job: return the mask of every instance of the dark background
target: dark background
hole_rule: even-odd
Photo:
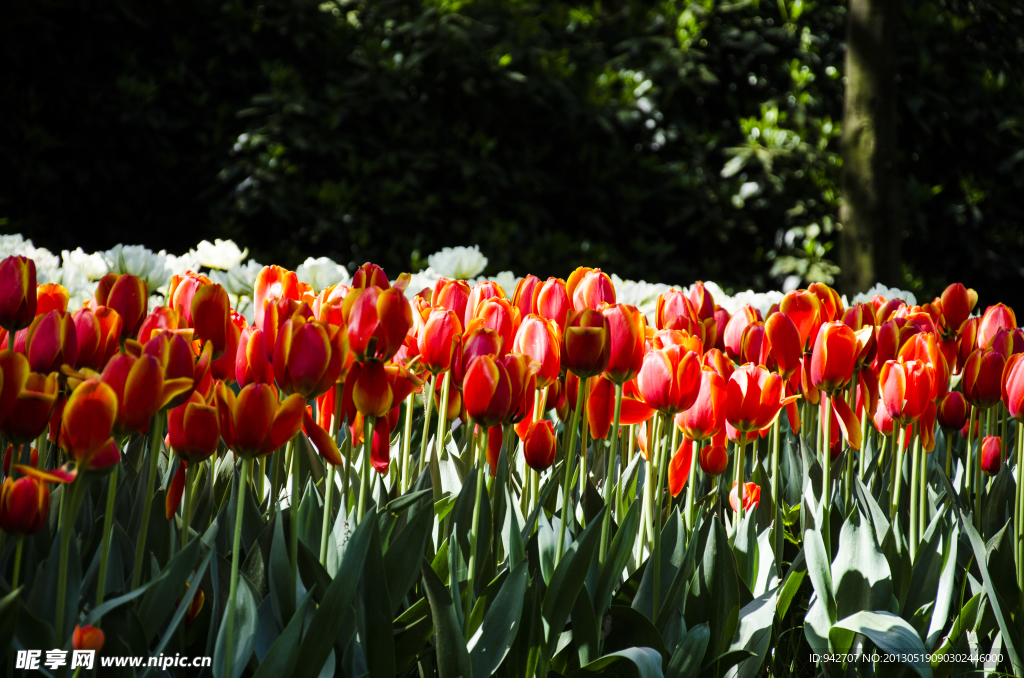
[[[420,267],[427,255],[446,245],[478,244],[490,260],[488,270],[565,276],[577,265],[601,266],[626,278],[685,284],[700,277],[738,288],[778,288],[789,274],[808,281],[833,279],[841,165],[845,3],[827,0],[566,3],[468,2],[266,0],[257,2],[12,0],[0,25],[3,100],[0,117],[0,229],[32,238],[37,246],[97,250],[122,242],[182,253],[203,238],[232,237],[258,260],[294,267],[307,256],[328,256],[351,267],[372,259],[392,274]],[[898,74],[898,160],[903,202],[903,286],[927,299],[958,279],[980,291],[982,304],[1022,301],[1024,146],[1024,16],[1014,0],[902,2],[893,71]]]

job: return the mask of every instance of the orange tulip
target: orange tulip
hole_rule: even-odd
[[[167,298],[168,304],[179,316],[184,327],[194,327],[194,322],[192,307],[193,299],[198,290],[205,286],[209,286],[213,284],[207,276],[195,273],[190,270],[183,275],[173,275],[169,284],[169,290]]]
[[[36,268],[33,260],[22,256],[9,256],[0,263],[0,326],[8,332],[13,333],[29,326],[36,314],[37,302]]]
[[[485,302],[491,299],[505,299],[504,291],[501,286],[492,281],[483,280],[477,283],[473,288],[467,300],[467,304],[463,317],[464,325],[468,326],[473,318],[477,317],[477,312],[480,306]]]
[[[561,350],[562,362],[568,370],[583,378],[594,376],[604,371],[610,358],[610,325],[607,318],[599,311],[586,309],[571,315],[564,330]]]
[[[810,292],[803,290],[794,290],[785,295],[779,305],[779,311],[789,316],[799,331],[802,350],[807,350],[808,342],[817,336],[818,329],[822,323],[820,302],[817,296]]]
[[[471,292],[469,284],[462,280],[452,280],[441,277],[435,285],[431,297],[431,306],[435,308],[443,308],[454,312],[461,323],[465,316],[468,303]]]
[[[830,393],[846,385],[852,377],[857,353],[857,338],[853,330],[841,322],[829,322],[821,325],[814,343],[810,368],[810,378],[815,388]]]
[[[695,443],[684,437],[679,446],[670,459],[668,469],[668,485],[670,493],[674,497],[678,496],[684,487],[688,479]]]
[[[746,325],[741,336],[739,358],[740,364],[749,362],[764,366],[770,370],[776,371],[776,364],[770,350],[770,344],[766,339],[765,323],[757,321]]]
[[[614,403],[615,399],[614,384],[604,375],[591,380],[591,388],[586,401],[588,421],[591,437],[595,439],[606,439],[610,433],[614,418]],[[623,397],[621,403],[620,426],[628,426],[648,420],[654,414],[654,409],[642,399],[635,379],[623,385]],[[579,381],[571,373],[568,378],[572,378],[576,389]],[[575,397],[571,404],[575,406]]]
[[[77,360],[78,346],[76,327],[72,316],[64,311],[52,310],[44,314],[37,315],[28,329],[26,335],[26,351],[32,371],[44,373],[59,371],[63,365],[74,366]]]
[[[235,378],[240,387],[256,382],[269,384],[274,382],[273,367],[269,359],[263,331],[253,326],[242,330],[235,358]]]
[[[982,316],[978,326],[977,343],[977,348],[987,348],[1000,329],[1015,329],[1017,326],[1014,312],[1008,307],[1001,303],[987,308]]]
[[[510,353],[501,358],[501,362],[509,378],[510,386],[510,407],[504,423],[516,424],[522,421],[528,416],[532,418],[536,388],[536,374],[538,367],[537,363],[524,354]]]
[[[770,373],[767,369],[749,364],[745,364],[735,370],[726,385],[726,398],[725,416],[726,422],[743,434],[759,431],[769,426],[788,403],[796,400],[797,396],[785,397],[784,381],[778,374]]]
[[[931,399],[933,386],[934,372],[929,364],[916,360],[904,361],[888,361],[882,367],[879,377],[879,388],[882,401],[890,418],[903,425],[914,422],[922,415],[927,404]]]
[[[148,294],[145,282],[136,276],[129,274],[121,274],[111,273],[104,276],[99,282],[93,301],[95,307],[106,306],[112,308],[119,314],[122,320],[122,329],[120,337],[122,341],[128,338],[136,337],[147,314],[148,302]]]
[[[527,430],[524,440],[524,459],[531,468],[537,471],[544,471],[553,464],[556,452],[557,442],[553,424],[550,420],[542,419],[531,424]]]
[[[170,410],[168,414],[168,446],[175,454],[189,463],[201,461],[211,456],[216,450],[220,440],[220,433],[216,407],[207,403],[200,394],[194,392],[186,403]]]
[[[778,312],[769,316],[765,322],[765,333],[772,355],[776,361],[779,373],[787,380],[799,369],[802,352],[801,338],[798,328],[787,313]]]
[[[258,273],[254,286],[253,304],[254,308],[255,324],[262,328],[264,324],[265,309],[268,303],[276,299],[288,299],[300,302],[307,294],[311,296],[311,289],[309,285],[299,282],[295,273],[278,266],[266,266]]]
[[[387,378],[383,363],[375,361],[367,363],[361,363],[354,365],[345,384],[352,383],[351,395],[354,406],[358,412],[364,416],[382,417],[390,410],[393,402],[393,392]]]
[[[74,367],[78,369],[85,367],[95,370],[101,370],[106,363],[118,350],[118,340],[121,334],[123,324],[120,315],[112,308],[102,307],[94,310],[86,308],[81,309],[72,316],[76,332],[77,354]]]
[[[823,283],[812,283],[808,288],[808,292],[813,293],[819,300],[820,317],[822,322],[832,322],[840,320],[843,316],[844,310],[841,298],[835,290]]]
[[[610,277],[599,269],[593,269],[585,267],[579,267],[566,279],[566,292],[572,304],[573,310],[578,312],[586,308],[599,309],[604,302],[611,305],[616,304],[616,295]]]
[[[471,420],[481,426],[490,427],[502,421],[506,416],[511,406],[511,387],[508,375],[503,365],[490,356],[477,357],[469,366],[463,386],[464,399],[467,413]]]
[[[163,367],[155,356],[145,354],[137,358],[129,354],[121,354],[110,360],[104,369],[100,379],[117,394],[118,406],[114,432],[119,436],[134,432],[147,431],[150,419],[173,399],[185,391],[193,390],[192,379],[184,378],[165,382]]]
[[[670,290],[659,295],[656,305],[655,316],[655,326],[659,329],[685,329],[689,330],[689,326],[696,323],[699,319],[691,301],[684,293],[678,290]]]
[[[512,352],[521,353],[528,356],[539,365],[537,376],[537,388],[544,388],[555,382],[558,378],[561,364],[560,357],[560,346],[558,326],[554,322],[537,315],[529,315],[522,322],[513,342]]]
[[[98,652],[102,649],[105,641],[105,635],[100,629],[93,626],[87,626],[83,627],[76,625],[73,635],[73,650],[92,650]]]
[[[137,339],[141,343],[145,344],[156,333],[163,330],[169,330],[183,335],[186,339],[190,340],[193,333],[191,329],[184,326],[178,313],[168,306],[158,306],[151,311],[140,327]]]
[[[272,452],[296,435],[301,428],[305,404],[299,394],[292,394],[279,403],[275,389],[269,385],[255,383],[242,388],[236,399],[233,391],[219,383],[216,389],[217,411],[221,436],[228,448],[237,455],[246,458],[262,457]]]
[[[697,399],[701,383],[701,368],[699,355],[691,351],[687,352],[679,346],[674,346],[667,349],[649,352],[645,357],[637,379],[640,392],[648,406],[666,415],[672,416],[691,407]]]
[[[193,390],[202,389],[204,397],[208,396],[209,388],[212,387],[210,358],[212,354],[212,347],[205,348],[197,361],[187,342],[179,335],[169,331],[163,331],[154,335],[142,348],[141,353],[155,357],[158,361],[163,373],[164,391],[174,391],[171,399],[163,404],[162,408],[176,407],[187,401]]]
[[[746,512],[759,505],[760,491],[760,487],[756,484],[752,482],[744,482],[744,489],[743,508]],[[729,495],[730,505],[734,512],[740,513],[740,504],[738,494],[738,486],[735,481]]]
[[[312,302],[311,309],[316,320],[340,326],[344,324],[343,309],[343,299],[351,292],[351,288],[339,283],[323,289]]]
[[[713,444],[702,447],[698,459],[698,461],[703,472],[713,477],[718,476],[725,472],[728,465],[728,455],[727,450],[724,444]]]
[[[541,282],[537,277],[531,274],[519,280],[513,295],[513,305],[519,310],[521,318],[537,312],[537,294],[540,288]]]
[[[9,476],[0,487],[0,529],[11,535],[26,536],[39,532],[46,523],[48,516],[50,497],[49,489],[43,481],[33,477],[26,476],[15,480]]]
[[[360,289],[373,286],[383,290],[389,289],[391,287],[387,276],[381,267],[370,262],[366,262],[360,267],[356,271],[353,276],[353,289]]]
[[[943,292],[941,296],[941,323],[944,334],[948,336],[955,335],[963,323],[970,315],[978,299],[977,293],[972,289],[967,289],[962,283],[951,283]]]
[[[421,364],[436,375],[450,370],[457,350],[460,350],[460,337],[462,333],[462,325],[456,312],[443,307],[432,308],[418,337],[418,345]]]
[[[385,290],[373,286],[354,291],[345,298],[343,307],[347,324],[349,346],[357,361],[379,360],[386,361],[391,359],[402,345],[408,331],[412,325],[412,308],[400,291],[394,288]]]
[[[566,283],[562,279],[553,277],[538,286],[536,293],[536,314],[555,323],[560,329],[565,326],[567,317],[573,310],[572,302],[566,290]]]
[[[194,335],[196,339],[213,346],[213,359],[218,359],[227,354],[233,357],[239,340],[240,329],[234,324],[228,294],[220,284],[204,285],[196,290],[191,301],[191,325],[195,330]]]
[[[726,401],[728,397],[726,380],[711,368],[705,366],[700,373],[700,383],[697,397],[692,406],[674,418],[677,426],[682,429],[689,440],[702,441],[712,437],[721,431],[724,423]]]
[[[740,362],[741,358],[743,332],[748,325],[762,320],[760,313],[748,304],[742,307],[729,321],[725,328],[724,343],[727,355],[735,362]]]
[[[476,308],[476,316],[470,321],[477,326],[493,330],[498,333],[502,340],[500,355],[508,353],[512,346],[513,340],[521,321],[518,310],[505,298],[492,297],[485,300],[478,304]]]
[[[636,307],[623,304],[616,304],[603,309],[603,313],[609,322],[610,356],[604,375],[614,383],[625,383],[634,379],[642,367],[645,348],[645,318]]]
[[[37,292],[37,302],[36,315],[42,315],[51,311],[56,310],[63,313],[67,311],[69,300],[69,294],[67,289],[60,284],[50,283],[38,285]]]
[[[457,358],[452,370],[452,379],[461,387],[467,369],[478,356],[487,355],[497,359],[501,357],[503,340],[495,330],[487,329],[480,326],[479,321],[474,321],[461,338],[461,351]]]
[[[89,379],[77,386],[70,396],[64,410],[64,416],[59,437],[59,444],[76,463],[77,470],[101,470],[118,463],[121,455],[111,433],[117,418],[118,402],[117,395],[111,387],[98,379]]]
[[[33,440],[43,433],[48,423],[57,395],[58,384],[56,373],[44,374],[29,372],[23,364],[11,365],[12,376],[8,376],[7,365],[13,362],[9,359],[4,361],[4,381],[10,378],[15,388],[20,381],[23,385],[10,403],[6,416],[0,424],[0,433],[5,434],[10,441],[17,445]],[[5,383],[5,397],[9,393]]]
[[[990,349],[978,349],[971,354],[964,367],[962,381],[963,394],[969,403],[973,406],[980,409],[987,409],[1000,400],[1002,393],[1003,373],[1006,361],[1002,355]]]
[[[298,393],[306,400],[322,395],[345,377],[344,369],[348,364],[348,335],[344,329],[330,324],[305,319],[300,314],[285,320],[278,334],[273,363],[274,371],[278,386],[287,394]]]
[[[981,469],[988,475],[997,475],[1001,466],[1001,438],[997,436],[985,436],[981,446]]]

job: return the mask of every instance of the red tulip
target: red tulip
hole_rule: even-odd
[[[42,315],[54,310],[59,311],[63,313],[67,311],[69,300],[69,291],[60,284],[50,283],[38,285],[37,292],[37,302],[36,315]]]
[[[187,342],[178,334],[168,331],[162,331],[151,338],[142,349],[142,353],[156,358],[163,372],[164,391],[173,390],[174,394],[171,399],[163,404],[161,408],[174,408],[186,402],[194,390],[202,390],[204,397],[208,396],[212,383],[210,358],[212,354],[212,347],[206,347],[197,361]]]
[[[817,296],[810,292],[803,290],[794,290],[785,295],[779,305],[779,311],[789,316],[799,331],[802,349],[806,350],[809,340],[813,340],[817,336],[818,330],[822,322],[820,302]]]
[[[29,326],[36,314],[37,306],[37,297],[36,268],[33,260],[22,256],[9,256],[0,263],[0,326],[11,334]]]
[[[477,283],[473,288],[468,298],[466,308],[463,317],[464,325],[468,326],[473,318],[476,317],[480,306],[485,302],[491,299],[505,299],[504,290],[496,282],[484,280]]]
[[[72,366],[76,364],[78,349],[78,339],[73,316],[57,309],[46,313],[36,316],[26,333],[26,351],[32,371],[44,373],[59,371],[63,365]]]
[[[613,382],[602,376],[591,380],[591,389],[587,397],[586,406],[591,437],[595,439],[606,439],[611,431],[614,418],[614,407],[615,395]],[[623,385],[623,395],[620,414],[620,426],[628,426],[649,420],[655,410],[642,400],[637,385],[637,381],[633,380]],[[578,380],[571,375],[576,386],[573,391],[578,387]],[[575,398],[571,405],[575,407]]]
[[[701,368],[699,355],[693,352],[687,352],[677,345],[660,351],[651,351],[645,356],[642,367],[637,378],[638,385],[645,402],[654,409],[669,416],[688,409],[696,402],[701,384]]]
[[[555,323],[560,329],[565,326],[567,317],[573,310],[572,302],[566,290],[566,283],[562,279],[552,277],[538,286],[536,293],[536,314]]]
[[[731,317],[727,310],[716,307],[713,318],[715,322],[715,339],[713,343],[709,341],[707,345],[715,348],[722,352],[726,351],[724,343],[725,330]]]
[[[163,367],[157,357],[144,354],[138,358],[129,354],[121,354],[110,360],[102,372],[101,381],[109,386],[117,396],[118,406],[114,432],[119,435],[146,430],[152,417],[178,395],[193,390],[192,379],[184,378],[165,381]]]
[[[609,361],[604,373],[613,383],[625,383],[634,379],[642,367],[645,348],[645,318],[635,306],[616,304],[605,308],[603,312],[609,323],[610,350]]]
[[[352,383],[351,397],[356,410],[364,416],[382,417],[390,410],[393,402],[393,393],[386,376],[386,371],[383,363],[376,361],[353,365],[345,384]]]
[[[528,275],[518,281],[513,297],[513,305],[519,310],[521,318],[537,313],[537,296],[542,282],[536,276]]]
[[[155,333],[164,330],[174,331],[181,334],[187,338],[191,338],[193,332],[183,324],[178,313],[168,306],[158,306],[152,310],[148,316],[144,319],[139,331],[137,338],[139,342],[144,344],[150,340]]]
[[[1017,326],[1014,312],[1008,307],[1001,303],[987,308],[982,316],[978,326],[977,343],[977,348],[987,348],[999,330],[1004,328],[1015,329]]]
[[[398,289],[381,290],[376,287],[368,287],[361,290],[355,290],[344,299],[344,307],[350,349],[358,362],[365,362],[369,360],[390,360],[402,345],[408,331],[412,325],[412,311],[410,305]]]
[[[981,469],[988,475],[994,475],[998,473],[1001,466],[1001,438],[996,436],[985,436],[981,446]]]
[[[778,312],[769,316],[765,322],[764,328],[771,352],[777,363],[779,372],[787,381],[800,367],[800,361],[802,353],[802,347],[800,333],[790,316],[785,313]]]
[[[213,346],[213,358],[218,359],[227,353],[233,356],[239,340],[240,330],[233,322],[230,304],[227,293],[220,284],[211,284],[199,288],[192,297],[191,306],[191,325],[195,330],[194,335],[196,339]]]
[[[955,335],[963,323],[969,316],[974,307],[977,303],[978,295],[973,289],[967,289],[962,283],[952,283],[944,290],[941,296],[941,313],[943,332],[948,335]]]
[[[501,362],[509,378],[510,384],[510,408],[504,423],[516,424],[532,416],[536,389],[536,374],[538,367],[537,363],[524,354],[510,353],[501,358]]]
[[[523,320],[513,342],[512,352],[525,354],[539,365],[537,376],[537,388],[544,388],[555,382],[558,378],[561,364],[560,355],[560,346],[558,326],[553,322],[538,315],[530,315]]]
[[[659,329],[688,329],[695,323],[700,321],[690,299],[682,292],[678,290],[670,290],[659,295],[656,306],[655,317],[655,326]]]
[[[353,276],[352,289],[360,289],[368,287],[376,287],[382,290],[389,289],[391,286],[388,278],[382,268],[375,264],[367,262],[356,270]]]
[[[691,407],[676,417],[676,425],[681,427],[687,438],[697,441],[702,441],[712,437],[721,431],[724,424],[726,402],[728,398],[726,380],[711,368],[705,366],[700,373],[700,384],[697,398]]]
[[[888,361],[882,367],[879,377],[879,388],[882,402],[890,418],[903,425],[916,421],[923,413],[932,396],[934,372],[929,364],[916,360],[902,361]]]
[[[561,352],[561,360],[566,369],[583,378],[587,378],[598,375],[606,369],[610,356],[610,322],[601,312],[585,308],[582,312],[571,314],[564,331]]]
[[[701,468],[704,473],[714,477],[724,473],[728,465],[728,454],[724,444],[711,444],[703,447],[700,452],[698,459]]]
[[[348,366],[348,336],[344,328],[315,321],[308,321],[299,314],[284,321],[278,334],[273,363],[277,384],[286,394],[297,393],[307,400],[322,395],[345,377],[344,368]]]
[[[102,307],[94,310],[85,308],[79,310],[72,316],[76,332],[77,354],[74,367],[78,369],[85,367],[95,370],[101,370],[106,363],[118,350],[119,345],[118,341],[121,334],[123,324],[120,315],[112,308]]]
[[[462,325],[455,311],[440,307],[432,309],[418,337],[418,345],[421,364],[435,374],[446,372],[451,368],[457,350],[460,350],[460,340],[462,332]]]
[[[872,298],[871,303],[875,306],[876,312],[876,325],[880,325],[887,321],[897,317],[905,317],[908,308],[905,302],[898,298],[889,300],[877,296]]]
[[[171,521],[176,513],[181,503],[186,479],[187,462],[182,460],[170,482],[165,497],[165,519]]]
[[[105,635],[100,629],[93,626],[88,626],[83,627],[76,625],[73,635],[73,650],[91,650],[98,653],[103,647],[105,640]]]
[[[66,403],[59,439],[60,445],[76,463],[77,471],[104,469],[117,463],[121,455],[111,433],[117,418],[118,401],[116,393],[110,386],[97,379],[90,379],[80,384],[73,392]]]
[[[189,463],[202,461],[211,456],[217,449],[220,439],[219,424],[216,407],[208,404],[198,393],[193,393],[185,404],[168,411],[168,446],[178,456]]]
[[[770,343],[766,340],[765,323],[758,321],[746,325],[741,336],[739,360],[740,364],[749,362],[763,366],[774,371],[776,366],[770,351]]]
[[[462,320],[465,316],[468,303],[471,292],[468,283],[462,280],[453,280],[442,278],[435,284],[431,298],[431,306],[435,308],[444,308],[455,313],[461,325]]]
[[[508,375],[503,365],[490,356],[477,357],[468,367],[463,386],[464,400],[468,416],[476,423],[482,426],[489,427],[501,422],[507,414],[511,406],[511,387]]]
[[[1002,393],[1003,370],[1006,362],[1003,356],[990,349],[978,349],[971,354],[964,367],[962,381],[963,394],[969,403],[973,406],[980,409],[987,409],[1000,400]]]
[[[21,444],[36,439],[46,429],[57,395],[58,384],[56,373],[44,374],[29,372],[23,364],[14,365],[10,358],[4,361],[4,380],[10,378],[15,389],[19,382],[23,385],[10,401],[10,393],[4,384],[4,399],[10,402],[6,416],[0,424],[0,431],[14,444]],[[8,376],[8,364],[12,375]]]
[[[711,349],[704,355],[704,365],[711,368],[726,380],[730,378],[736,367],[720,349]]]
[[[729,358],[736,362],[740,361],[743,333],[748,324],[762,320],[760,313],[748,304],[742,307],[729,321],[725,328],[724,345]]]
[[[471,322],[480,327],[493,330],[501,337],[502,341],[500,355],[508,353],[512,346],[513,340],[521,321],[518,310],[506,299],[494,297],[482,301],[476,308],[476,316]]]
[[[476,357],[483,355],[488,355],[497,359],[501,357],[503,341],[500,335],[494,330],[484,328],[479,325],[479,321],[474,321],[461,338],[461,352],[457,359],[452,371],[452,378],[460,387],[464,379],[466,370]]]
[[[745,482],[744,487],[743,510],[748,511],[758,506],[760,497],[760,487],[756,484],[752,482]],[[739,513],[740,509],[740,504],[738,494],[738,486],[735,481],[729,496],[730,500],[730,505],[735,512]]]
[[[556,452],[557,442],[553,424],[550,420],[542,419],[531,424],[527,430],[524,440],[524,459],[531,468],[537,471],[544,471],[553,464]]]
[[[602,303],[616,304],[616,295],[610,277],[599,269],[593,269],[585,267],[579,267],[566,279],[566,292],[572,303],[573,310],[578,312],[586,308],[599,309]]]
[[[183,275],[173,275],[169,284],[169,290],[167,298],[168,305],[180,316],[183,327],[193,327],[192,303],[196,293],[200,288],[214,284],[207,276],[195,273],[190,270]]]
[[[771,424],[785,405],[796,400],[797,396],[785,397],[784,382],[779,375],[771,373],[766,369],[748,363],[736,369],[729,380],[726,389],[727,395],[725,413],[726,422],[739,432],[745,434],[762,430]]]
[[[714,318],[716,309],[713,297],[710,292],[705,287],[702,281],[697,281],[691,289],[689,298],[694,309],[698,317],[702,320]]]
[[[255,326],[242,330],[235,358],[235,378],[240,387],[256,382],[260,383],[271,384],[274,380],[273,366],[268,358],[268,351],[265,343],[264,332]]]
[[[1024,421],[1024,354],[1013,354],[1006,363],[1003,371],[1001,396],[1010,416],[1018,421]]]
[[[148,302],[148,294],[145,282],[136,276],[129,274],[121,274],[111,273],[104,276],[99,282],[93,301],[96,307],[104,306],[112,308],[120,315],[122,322],[121,340],[136,337],[147,314]]]
[[[941,401],[937,409],[937,419],[940,426],[947,431],[953,431],[962,429],[968,418],[969,412],[969,406],[961,393],[953,391],[948,393]]]
[[[267,304],[275,299],[288,299],[300,302],[307,294],[311,296],[311,289],[309,285],[299,282],[295,273],[277,266],[266,266],[258,273],[254,286],[253,303],[254,307],[255,325],[264,328],[264,316]]]
[[[26,476],[15,480],[9,476],[0,487],[0,529],[11,535],[26,536],[39,532],[46,523],[48,517],[50,494],[45,482],[33,477]]]
[[[272,452],[296,435],[301,427],[304,409],[304,404],[301,395],[293,394],[279,402],[274,388],[268,385],[255,383],[242,388],[238,396],[222,384],[218,384],[216,391],[217,412],[221,435],[228,448],[235,454],[244,458],[262,457]]]
[[[841,322],[829,322],[821,325],[813,349],[810,370],[811,381],[816,388],[830,393],[846,385],[852,377],[857,351],[857,339],[852,329]]]
[[[843,316],[844,310],[841,298],[835,290],[823,283],[812,283],[808,288],[809,292],[814,294],[819,300],[820,317],[822,322],[832,322],[840,320]]]

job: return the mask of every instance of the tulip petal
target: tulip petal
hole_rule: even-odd
[[[688,439],[684,437],[681,444],[672,457],[669,465],[668,474],[669,489],[673,497],[678,496],[688,480],[693,455],[694,443]]]
[[[282,402],[273,420],[269,433],[269,445],[265,446],[263,452],[268,453],[278,448],[297,434],[302,427],[303,419],[305,412],[305,401],[297,394],[293,394]]]
[[[178,465],[177,470],[168,488],[165,500],[165,516],[168,521],[172,520],[177,510],[181,503],[186,481],[186,464],[183,462]]]
[[[47,482],[64,484],[72,482],[77,475],[76,473],[69,473],[60,468],[48,470],[38,469],[32,466],[18,464],[14,464],[12,468],[23,475],[31,477]]]
[[[318,452],[325,460],[333,466],[339,466],[343,465],[343,461],[335,441],[327,432],[314,421],[308,411],[303,410],[303,418],[302,429]]]
[[[837,417],[838,423],[843,435],[850,447],[856,450],[860,449],[862,442],[860,421],[856,415],[844,399],[840,397],[834,397],[831,400],[833,410]]]

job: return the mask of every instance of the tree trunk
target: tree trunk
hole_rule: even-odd
[[[848,294],[865,291],[876,281],[892,287],[902,283],[902,256],[903,227],[900,203],[900,184],[896,171],[896,94],[894,44],[895,23],[899,10],[897,0],[849,0],[847,22],[846,69],[846,86],[841,150],[843,161],[840,247],[841,287]]]

